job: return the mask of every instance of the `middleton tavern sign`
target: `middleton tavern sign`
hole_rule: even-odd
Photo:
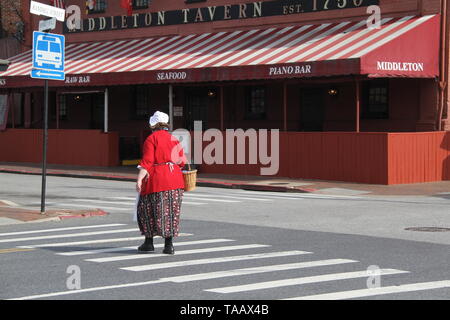
[[[379,5],[379,0],[276,0],[263,2],[261,1],[230,5],[212,6],[208,6],[197,8],[186,8],[177,10],[140,13],[135,13],[130,16],[113,16],[89,18],[82,20],[77,29],[70,29],[64,24],[64,33],[71,32],[85,32],[140,28],[158,26],[231,20],[254,18],[285,15],[332,10],[337,10],[364,7],[375,5]],[[70,20],[76,19],[77,12],[67,19]]]

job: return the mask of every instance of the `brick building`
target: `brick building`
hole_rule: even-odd
[[[66,0],[67,23],[59,23],[55,32],[66,36],[66,81],[50,81],[49,127],[50,131],[49,162],[79,165],[118,165],[122,160],[139,158],[142,141],[148,133],[146,126],[147,116],[157,110],[173,113],[173,127],[192,130],[194,120],[202,120],[204,129],[280,129],[280,176],[288,177],[390,184],[450,180],[450,124],[448,112],[449,39],[450,17],[446,1],[434,0],[322,0],[245,1],[232,0],[176,1],[134,0],[131,12],[122,7],[121,1],[99,0],[89,9],[84,0]],[[42,126],[43,80],[30,79],[31,57],[29,50],[11,59],[13,63],[7,72],[0,73],[0,93],[9,97],[7,129],[0,133],[1,161],[40,162],[40,130]],[[257,175],[262,164],[204,165],[199,167],[203,172]],[[41,18],[29,13],[29,1],[22,1],[22,12],[25,22],[24,47],[31,47],[32,33]],[[374,25],[378,7],[381,14],[380,26]]]
[[[5,0],[0,3],[0,59],[5,59],[14,55],[18,54],[21,50],[25,50],[26,48],[22,46],[23,33],[24,23],[23,18],[21,15],[22,10],[20,1]]]

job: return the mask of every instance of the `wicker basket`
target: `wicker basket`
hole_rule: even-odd
[[[194,190],[196,186],[197,170],[191,170],[190,165],[188,170],[184,170],[182,171],[184,180],[185,187],[184,188],[185,191],[192,191]]]

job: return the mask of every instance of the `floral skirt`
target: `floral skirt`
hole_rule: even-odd
[[[177,189],[173,190],[163,191],[140,196],[137,208],[137,218],[140,231],[146,237],[160,236],[164,238],[173,237],[177,237],[179,233],[179,223],[182,199],[184,190],[182,189]]]

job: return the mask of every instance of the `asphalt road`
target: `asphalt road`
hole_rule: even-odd
[[[155,239],[156,251],[151,254],[137,254],[136,247],[143,242],[136,225],[131,219],[135,196],[134,183],[70,178],[48,177],[47,208],[99,208],[109,212],[108,216],[66,220],[58,222],[32,223],[0,226],[0,299],[140,299],[173,300],[224,300],[333,299],[450,299],[450,232],[417,232],[404,230],[409,227],[450,227],[450,198],[445,194],[435,197],[376,197],[278,193],[206,188],[187,193],[183,201],[181,235],[175,241],[176,255],[170,256],[161,254],[163,240]],[[0,198],[15,202],[24,207],[40,208],[40,176],[1,174]]]

